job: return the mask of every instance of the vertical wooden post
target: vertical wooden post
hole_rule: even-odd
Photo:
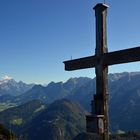
[[[100,59],[103,54],[108,52],[107,45],[107,41],[106,22],[107,10],[108,6],[104,4],[99,3],[94,7],[96,19],[96,47],[95,54],[98,59],[99,62],[97,64],[95,68],[96,76],[96,95],[94,96],[95,106],[95,110],[98,110],[94,113],[97,115],[102,115],[104,116],[103,120],[104,128],[104,140],[109,140],[109,136],[108,119],[108,66],[104,66],[102,60],[103,59]]]
[[[108,6],[105,4],[99,3],[94,7],[96,19],[96,45],[95,56],[82,58],[68,61],[65,61],[65,70],[75,70],[95,67],[96,77],[96,95],[95,93],[94,98],[91,102],[92,110],[91,109],[91,114],[86,116],[86,126],[87,132],[94,133],[96,133],[100,138],[101,139],[105,140],[109,140],[109,131],[108,110],[108,65],[118,64],[130,62],[140,61],[140,47],[113,52],[108,53],[107,44],[107,33],[106,24],[107,10]]]

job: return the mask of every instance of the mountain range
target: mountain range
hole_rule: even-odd
[[[5,95],[9,95],[16,96],[20,95],[24,93],[30,89],[35,85],[33,84],[27,84],[21,81],[17,82],[13,79],[6,76],[6,77],[1,80],[0,81],[0,96]]]
[[[72,78],[70,79],[66,82],[65,83],[61,82],[56,83],[54,82],[49,83],[47,86],[37,85],[35,85],[23,94],[21,94],[15,97],[14,95],[14,97],[10,94],[6,94],[4,91],[3,93],[0,97],[0,101],[1,103],[5,102],[10,103],[22,104],[35,99],[39,99],[47,103],[51,103],[56,100],[64,98],[71,94],[73,91],[90,81],[92,79],[85,77],[82,77],[78,78]],[[15,95],[14,91],[13,94]]]
[[[78,78],[72,78],[65,82],[60,82],[56,83],[52,82],[46,86],[39,85],[35,85],[26,92],[16,96],[10,95],[12,94],[7,94],[0,96],[0,102],[7,103],[12,103],[16,105],[15,107],[7,109],[12,113],[9,114],[14,114],[16,113],[18,109],[26,113],[21,113],[25,118],[21,119],[21,118],[15,119],[14,124],[6,123],[15,118],[7,118],[0,119],[0,123],[4,123],[7,127],[11,126],[14,131],[19,134],[23,134],[31,140],[33,139],[35,140],[35,137],[39,138],[43,140],[44,137],[48,137],[53,138],[50,140],[55,140],[56,137],[59,137],[59,139],[70,140],[74,138],[77,134],[85,130],[85,113],[90,112],[90,104],[94,94],[96,93],[96,78],[93,79],[85,77]],[[127,131],[135,130],[136,131],[140,129],[140,115],[139,111],[140,105],[140,72],[133,72],[129,73],[125,72],[123,73],[109,74],[109,104],[110,130],[113,132],[118,130]],[[26,108],[27,104],[31,104],[29,106],[35,106],[29,110],[27,111],[32,113],[30,115],[23,109]],[[0,112],[0,116],[3,116],[3,114],[7,114],[7,110],[3,110],[5,111]],[[37,108],[41,108],[38,113],[34,115],[34,111],[39,109]],[[56,132],[53,137],[52,132]],[[38,107],[33,104],[38,104]],[[56,122],[55,121],[55,120],[61,120]],[[78,120],[81,120],[79,124]],[[79,113],[76,115],[77,111]],[[51,123],[49,122],[54,122],[56,123]],[[31,117],[27,117],[28,115]],[[62,130],[59,129],[62,128]]]

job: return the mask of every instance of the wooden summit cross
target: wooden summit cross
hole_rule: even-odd
[[[109,140],[109,134],[108,113],[108,66],[111,65],[125,63],[131,62],[140,61],[140,47],[133,48],[129,49],[112,52],[108,52],[107,45],[106,24],[107,8],[109,7],[105,4],[99,3],[94,7],[96,19],[96,47],[95,54],[96,55],[83,58],[67,61],[64,62],[65,66],[65,70],[69,71],[81,69],[90,68],[95,67],[96,77],[96,93],[94,96],[94,98],[91,103],[92,108],[91,115],[86,116],[86,124],[87,132],[96,133],[100,135],[101,135],[104,140]]]

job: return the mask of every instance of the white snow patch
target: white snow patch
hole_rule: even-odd
[[[12,77],[5,75],[5,76],[1,78],[4,80],[11,80],[12,78]]]

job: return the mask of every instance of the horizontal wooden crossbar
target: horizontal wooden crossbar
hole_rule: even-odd
[[[140,61],[140,47],[135,47],[137,48],[134,48],[123,50],[112,52],[104,54],[103,59],[102,57],[103,61],[103,64],[106,65],[112,65],[117,64],[128,63],[133,62]]]
[[[101,64],[106,66],[111,65],[125,63],[140,61],[140,47],[136,47],[136,48],[127,49],[113,52],[105,53],[100,56],[96,57],[96,55],[82,58],[78,59],[70,60],[71,61],[66,61],[64,62],[65,66],[65,70],[69,71],[82,69],[95,67],[96,65]]]
[[[88,56],[90,57],[79,58],[81,59],[76,59],[68,61],[64,61],[65,66],[65,70],[69,71],[76,70],[80,69],[91,68],[96,66],[97,58],[96,56]]]

